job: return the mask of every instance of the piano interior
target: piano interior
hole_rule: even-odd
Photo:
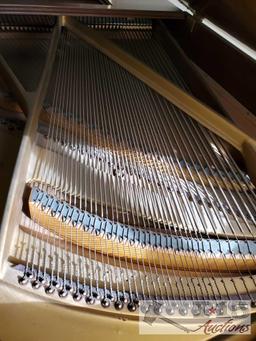
[[[143,300],[160,300],[167,302],[202,300],[250,300],[253,308],[256,301],[255,257],[256,253],[255,236],[256,232],[255,179],[252,170],[255,166],[255,140],[230,123],[226,117],[216,114],[215,110],[195,99],[193,89],[176,62],[177,50],[163,21],[149,18],[85,16],[15,15],[1,14],[0,51],[1,80],[11,97],[2,96],[0,106],[8,113],[22,116],[26,123],[3,218],[1,232],[0,266],[1,280],[7,284],[54,302],[133,319],[137,314]],[[219,118],[215,121],[210,119],[210,113]],[[187,98],[175,96],[176,90]]]

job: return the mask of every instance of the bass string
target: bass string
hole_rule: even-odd
[[[149,195],[151,194],[149,185],[148,184],[145,180],[143,174],[141,174],[139,169],[139,167],[137,171],[136,171],[140,176],[144,186],[146,187],[144,188],[148,188]],[[140,140],[140,144],[142,143],[141,138],[141,136],[145,136],[146,132],[139,133],[139,129],[137,127],[136,132],[137,132],[136,135]],[[149,196],[149,198],[144,197],[143,202],[144,206],[146,206],[148,201],[154,201],[154,198],[153,198]],[[143,114],[147,115],[143,112],[145,111],[141,108],[139,108],[139,111],[141,115]],[[128,86],[130,85],[127,85],[127,89],[129,93],[130,95],[132,91]],[[156,216],[156,215],[153,211],[150,215],[146,215],[149,216]],[[134,122],[138,123],[138,120],[135,116]],[[137,99],[138,98],[134,98],[134,101],[131,102],[136,103]],[[134,108],[134,112],[138,113],[137,112],[138,110],[136,107],[136,111]],[[140,159],[141,154],[139,152],[138,155]],[[129,81],[127,81],[126,84],[129,84]],[[144,223],[145,224],[144,226],[146,229],[146,224]],[[134,139],[136,142],[136,137]],[[125,95],[126,94],[122,95],[125,96]],[[159,204],[157,203],[156,203],[157,205]],[[158,252],[158,250],[155,251]],[[131,126],[131,121],[130,124]],[[139,144],[138,141],[137,143]],[[145,154],[145,149],[144,152]],[[132,124],[134,124],[133,122]],[[134,87],[134,84],[133,85]],[[149,177],[149,174],[148,175]],[[150,210],[150,207],[149,208]],[[149,224],[149,221],[148,222]],[[157,274],[157,271],[156,272]]]
[[[109,89],[109,84],[110,82],[106,82],[106,78],[107,79],[111,77],[106,71],[108,67],[105,62],[103,58],[101,72],[102,75],[100,83],[103,85],[103,89],[104,97],[106,100],[104,104],[105,108],[104,114],[108,116],[108,129],[106,126],[106,134],[107,138],[110,142],[109,145],[113,145],[114,147],[112,151],[114,161],[109,160],[111,167],[109,178],[113,181],[110,187],[113,188],[113,193],[112,195],[114,200],[111,203],[112,219],[117,222],[119,221],[118,214],[118,203],[117,205],[118,200],[116,195],[116,191],[113,185],[118,186],[119,188],[118,179],[113,176],[114,172],[114,166],[120,164],[120,157],[115,151],[117,149],[115,141],[112,136],[115,136],[114,120],[115,121],[114,113],[116,116],[116,106],[114,105],[113,94],[116,91],[113,88]],[[128,270],[126,268],[127,277],[129,280]],[[120,261],[120,253],[118,257],[120,266],[121,266]],[[123,279],[123,270],[121,270],[121,276]],[[107,100],[111,97],[111,102]],[[107,130],[109,130],[110,134],[107,133]],[[131,289],[130,290],[130,297],[131,295]],[[126,262],[126,267],[127,265],[127,259]],[[122,154],[121,158],[123,158]],[[131,287],[129,283],[130,289]],[[121,209],[122,211],[122,206]]]
[[[56,148],[54,140],[54,136],[56,133],[56,115],[52,109],[51,111],[49,129],[46,144],[46,151],[47,149],[45,167],[41,176],[42,181],[47,191],[49,186],[50,190],[51,190],[53,186],[55,176],[54,165],[57,158],[55,154],[55,150]],[[43,232],[45,236],[44,241],[42,247],[44,251],[44,258],[42,264],[42,273],[43,283],[46,282],[46,275],[48,262],[49,260],[49,268],[52,269],[53,267],[53,258],[54,260],[53,251],[53,247],[54,246],[50,245],[50,254],[48,254],[48,242],[51,235],[50,230],[42,228]],[[62,59],[59,66],[57,69],[57,78],[55,87],[54,92],[53,99],[54,107],[58,97],[59,84],[60,76],[60,71],[62,67],[63,60]],[[49,224],[49,219],[46,219],[46,224]],[[47,210],[47,206],[42,208],[43,210]]]
[[[124,133],[122,130],[123,111],[125,107],[125,103],[123,102],[119,92],[116,88],[115,80],[109,83],[113,85],[109,92],[109,96],[113,98],[112,99],[109,113],[109,117],[111,117],[110,125],[111,134],[113,138],[114,149],[118,149],[118,145],[116,142],[117,139],[119,142],[124,140]],[[119,188],[118,192],[120,197],[121,209],[121,213],[120,211],[123,223],[126,219],[128,225],[130,223],[129,218],[129,214],[126,215],[126,212],[129,212],[130,208],[129,200],[133,200],[130,195],[132,192],[132,188],[130,184],[124,179],[119,178],[117,173],[116,180],[117,188]],[[135,294],[138,296],[136,283],[135,276],[133,260],[130,253],[128,247],[128,252],[127,252],[124,244],[125,240],[123,240],[123,253],[125,256],[125,264],[127,269],[126,272],[128,276],[129,286],[129,290],[131,301],[132,299],[132,292],[133,292],[128,273],[128,264],[129,258],[131,267],[133,284]],[[102,55],[97,52],[96,53],[100,56],[103,63],[103,67],[102,69],[105,74],[105,77],[109,77],[110,81],[112,78],[112,72],[108,72],[108,68],[112,68],[112,64]],[[118,159],[117,164],[113,166],[117,169],[117,165],[121,163],[122,167],[129,167],[127,164],[126,155],[121,153]],[[119,211],[117,206],[116,209],[117,214],[116,218],[119,222]]]
[[[59,104],[56,108],[56,110],[59,114],[59,119],[58,124],[60,127],[60,132],[59,137],[60,145],[62,146],[61,151],[56,151],[60,153],[60,160],[58,163],[58,167],[55,172],[59,172],[59,177],[60,181],[58,186],[59,190],[60,199],[65,198],[66,182],[67,177],[66,160],[68,158],[67,153],[69,149],[67,138],[68,133],[67,129],[62,129],[61,124],[63,117],[68,116],[68,91],[70,84],[70,78],[68,73],[70,60],[69,54],[69,50],[70,38],[65,31],[63,33],[64,45],[63,54],[65,62],[65,66],[62,70],[62,75],[61,90],[63,90],[59,92]],[[63,272],[63,267],[65,263],[66,250],[61,247],[61,230],[63,223],[61,219],[58,225],[58,229],[57,236],[58,240],[56,252],[56,281],[58,290],[61,286],[61,272]],[[65,248],[66,246],[66,241],[64,240]]]
[[[235,185],[234,190],[236,198],[230,190],[228,186],[226,186],[227,191],[231,198],[237,210],[252,237],[255,238],[255,235],[252,230],[250,226],[248,226],[248,221],[246,217],[247,214],[250,218],[255,228],[256,227],[256,223],[253,215],[255,215],[255,207],[252,206],[251,211],[249,208],[249,204],[252,205],[251,199],[248,195],[247,191],[245,191],[244,186],[241,185],[241,179],[240,182],[230,162],[228,163],[227,157],[225,157],[224,153],[222,148],[218,148],[218,153],[219,151],[222,157],[217,158],[218,165],[218,169],[226,174],[226,179],[227,177],[232,184],[232,181],[230,171],[234,180],[235,179],[238,186],[240,186],[239,190]],[[209,132],[207,132],[210,136],[211,139],[215,145],[218,145],[218,141],[217,137]],[[242,198],[242,193],[245,194]],[[243,207],[244,211],[240,208]],[[238,203],[237,198],[239,201]],[[226,168],[225,166],[226,163]]]
[[[227,220],[229,225],[231,226],[231,223],[229,218],[225,212],[226,211],[224,211],[224,215],[226,220]],[[243,260],[245,266],[246,268],[246,259],[244,255],[240,253],[241,257]],[[250,292],[245,285],[244,283],[245,289],[246,287],[247,292],[251,298]],[[238,238],[235,232],[234,231],[234,236],[237,241],[238,241]],[[243,279],[241,272],[239,270],[241,280],[244,282]],[[247,269],[248,273],[249,273],[251,278],[252,278],[251,273],[249,269]],[[250,253],[249,246],[247,242],[247,244],[249,253]],[[227,235],[227,238],[228,242],[230,241],[228,237]],[[245,236],[245,241],[247,241],[247,239]],[[231,253],[232,258],[233,257],[233,253]],[[219,200],[220,204],[222,203]],[[200,136],[197,137],[200,138]],[[224,208],[222,209],[224,210]],[[217,199],[218,201],[218,198]]]
[[[107,181],[110,189],[110,194],[111,213],[112,220],[114,216],[114,203],[112,197],[112,188],[114,187],[115,177],[113,177],[113,167],[111,164],[110,153],[106,147],[111,144],[110,139],[108,132],[108,125],[112,130],[111,125],[111,120],[112,116],[110,114],[110,101],[112,92],[108,92],[107,86],[104,79],[107,79],[107,75],[105,75],[105,71],[102,60],[99,58],[99,54],[96,54],[94,58],[95,64],[95,74],[97,81],[97,85],[98,87],[97,92],[99,96],[99,105],[100,121],[102,124],[102,128],[103,134],[106,138],[106,143],[103,147],[103,151],[105,149],[107,159],[103,168],[103,176],[105,176],[104,187],[104,200],[106,213],[106,217],[109,218],[108,207],[108,200],[106,191]],[[118,277],[115,271],[115,281],[118,285],[117,286],[117,297],[118,301],[120,301]],[[121,271],[121,258],[119,253],[118,257],[119,263],[119,271]],[[113,260],[115,266],[117,263],[116,258],[114,255]],[[112,254],[113,252],[113,238],[112,240]],[[109,263],[108,253],[107,250],[107,259]],[[109,291],[112,291],[111,286]]]
[[[132,123],[128,113],[131,112],[137,115],[137,111],[136,100],[134,97],[134,89],[132,90],[130,89],[129,80],[126,79],[126,75],[121,76],[125,79],[121,89],[125,88],[125,91],[120,91],[122,98],[125,102],[124,108],[127,108],[124,113],[126,115],[121,122],[128,121],[124,126],[125,129],[123,133],[127,136],[124,144],[128,144],[130,148],[134,148],[138,151],[138,147],[142,142],[141,138],[146,132],[141,133],[136,116],[134,116]],[[150,195],[150,189],[148,185],[144,180],[143,174],[141,174],[140,169],[137,165],[136,159],[135,161],[133,157],[133,167],[135,167],[135,177],[139,176],[143,187],[146,189],[147,193],[142,190],[140,192],[140,198],[134,191],[134,198],[138,197],[137,198],[142,201],[143,208],[148,208],[148,212],[146,215],[142,212],[140,213],[143,219],[143,227],[147,230],[147,223],[149,223],[148,217],[152,216],[156,216],[155,212],[150,210],[154,209],[154,205],[148,204],[152,201],[156,203],[155,199]],[[152,267],[150,264],[150,276],[152,280],[152,273],[156,274],[158,280],[157,283],[161,297],[163,296],[161,288],[159,281],[160,276],[159,276],[157,267],[154,262],[154,268],[152,272]],[[137,158],[141,161],[141,153],[136,151]],[[131,106],[130,106],[126,93],[129,93]],[[162,265],[160,261],[160,271],[163,273]],[[155,251],[158,256],[158,260],[160,259],[157,248]],[[130,187],[135,191],[135,187],[134,185]],[[141,207],[138,202],[136,207]],[[126,163],[130,164],[129,163],[126,158]],[[137,186],[141,184],[137,182]],[[120,75],[122,75],[120,68]],[[152,253],[152,246],[151,248],[150,248]],[[120,82],[121,77],[119,77]],[[131,207],[133,205],[131,202]],[[125,131],[127,128],[127,132]]]
[[[249,295],[251,297],[249,292],[246,286],[245,285],[244,281],[243,280],[244,285],[246,288],[247,292]],[[194,123],[194,121],[193,120],[189,118],[190,121],[193,125]],[[205,131],[204,130],[198,123],[197,126],[200,126],[201,130],[201,131]],[[200,133],[199,135],[198,133],[198,137],[201,137]],[[195,138],[195,142],[197,143],[197,141]],[[221,177],[221,175],[219,172],[219,176]],[[209,153],[208,150],[205,152]],[[183,115],[182,117],[184,118],[185,116]],[[201,144],[204,146],[205,146],[205,144]],[[211,158],[211,155],[208,156]],[[243,260],[244,258],[242,254]],[[246,262],[244,259],[244,263]],[[249,273],[250,273],[250,272],[248,269]],[[241,278],[242,280],[242,275]],[[241,273],[240,274],[241,276]]]
[[[31,256],[31,272],[32,272],[31,276],[34,276],[37,280],[39,279],[39,275],[41,262],[42,249],[43,243],[41,237],[39,240],[39,248],[37,258],[38,258],[37,262],[37,266],[38,270],[36,276],[35,275],[35,268],[34,270],[35,265],[36,251],[37,250],[36,243],[38,239],[39,238],[37,238],[40,233],[44,234],[45,232],[38,224],[38,219],[36,216],[35,218],[30,224],[30,228],[31,230],[30,235],[34,234],[33,243],[32,247],[29,242],[28,248],[26,264],[26,268],[28,269],[29,257],[28,258],[29,252],[29,250],[32,249]],[[47,162],[47,155],[48,157],[46,150],[43,154],[44,158],[43,157],[43,161],[40,165],[40,169],[41,168],[43,172],[46,168]],[[32,184],[40,187],[44,186],[45,181],[44,180],[40,181],[36,180],[36,182]],[[51,120],[53,119],[53,115],[51,115]],[[49,141],[47,141],[47,144],[49,144]]]
[[[129,280],[129,275],[128,278]],[[117,220],[118,222],[118,219]]]
[[[68,82],[66,86],[66,95],[65,100],[64,112],[68,117],[67,128],[67,132],[65,138],[67,145],[67,149],[65,154],[63,167],[64,169],[64,186],[62,190],[64,201],[71,203],[72,191],[72,180],[71,176],[72,172],[72,155],[70,149],[70,144],[72,147],[73,137],[73,121],[71,113],[72,101],[72,77],[68,76]],[[68,246],[67,229],[65,229],[64,242],[64,249],[62,253],[63,282],[60,291],[60,296],[66,296],[68,286],[67,277],[70,255],[69,256]],[[72,41],[69,35],[67,35],[67,52],[66,54],[68,71],[64,70],[64,72],[70,71],[69,75],[73,75],[74,69],[74,65],[72,57]],[[72,281],[72,268],[70,273]],[[68,133],[71,132],[71,134]],[[66,180],[69,179],[69,181]]]
[[[231,192],[228,186],[227,187],[227,180],[229,180],[231,185],[234,183],[231,179],[229,172],[230,171],[232,174],[233,179],[236,179],[237,183],[241,188],[242,192],[244,189],[242,185],[241,186],[241,181],[239,181],[236,174],[229,165],[230,163],[227,159],[222,153],[221,157],[215,157],[215,161],[218,162],[219,166],[217,168],[218,171],[222,170],[226,175],[225,179],[226,181],[223,181],[223,185],[226,186],[227,192],[231,193],[230,194],[231,200],[233,200],[234,204],[241,215],[249,231],[251,234],[251,230],[249,226],[248,228],[248,223],[245,218],[245,217],[238,204],[234,196]],[[204,130],[204,134],[210,134],[212,138],[216,141],[221,141],[220,137],[219,139],[212,133],[205,129],[200,126],[201,127],[199,128]],[[182,78],[180,78],[180,80],[179,84],[182,88],[191,93]],[[246,206],[246,202],[245,200],[241,200],[240,202],[244,207],[248,214],[252,217],[251,211],[248,210],[250,209]],[[236,191],[237,197],[240,198],[240,194],[236,187],[234,187],[234,191]],[[223,180],[223,176],[222,176],[219,171],[219,178]],[[227,168],[223,166],[225,161],[226,162]],[[160,64],[162,65],[166,65],[166,61],[163,61],[165,62]],[[175,69],[176,77],[178,77],[178,73]],[[211,149],[212,149],[210,143],[208,142],[210,150]],[[234,163],[233,159],[229,154],[229,157],[233,162]],[[230,200],[226,200],[226,204],[230,202]],[[219,153],[221,153],[221,149],[218,149]],[[207,140],[207,137],[205,141],[209,141],[209,137]],[[253,204],[252,202],[252,206],[253,208]],[[229,171],[227,171],[228,168]],[[248,181],[245,182],[248,183]],[[235,213],[232,214],[235,215]],[[248,200],[248,195],[247,198]]]
[[[227,170],[222,166],[223,167],[223,171],[225,171],[226,175],[228,175]],[[236,188],[234,189],[238,192]],[[224,156],[223,159],[224,160],[225,160]],[[223,160],[219,160],[220,162]],[[184,83],[183,81],[182,85]],[[185,86],[182,87],[185,88]],[[219,166],[218,169],[220,168]],[[227,189],[229,189],[228,187]],[[177,71],[176,70],[176,72],[177,72]],[[202,129],[202,128],[201,127],[201,129]],[[213,135],[213,134],[212,133],[212,135]],[[208,140],[207,139],[207,141],[208,141]],[[239,193],[238,194],[239,196]]]
[[[90,212],[94,211],[97,215],[97,201],[96,197],[97,185],[97,174],[98,170],[97,165],[97,159],[96,157],[97,153],[98,137],[96,137],[96,145],[94,145],[91,136],[91,141],[89,140],[90,149],[89,160],[89,166],[92,168],[93,172],[90,172],[90,178],[89,182],[90,190]],[[89,95],[88,99],[89,105],[87,113],[88,115],[88,124],[87,133],[90,138],[90,127],[95,127],[96,123],[96,111],[97,101],[94,96],[94,91],[91,91],[91,83],[94,79],[94,76],[92,72],[92,68],[90,67],[88,62],[91,56],[89,49],[86,49],[86,69],[88,78],[87,83],[87,92]],[[93,300],[92,281],[93,280],[92,265],[91,258],[92,260],[92,251],[94,256],[95,262],[95,268],[94,275],[95,273],[96,290],[96,294],[99,295],[99,284],[98,284],[100,264],[96,250],[96,246],[94,244],[90,235],[89,251],[90,259],[90,295],[89,299]],[[94,195],[94,201],[93,198],[93,193]],[[92,207],[94,203],[94,208]]]
[[[195,143],[197,141],[195,138]],[[183,116],[182,116],[183,118],[185,117]],[[189,128],[188,126],[187,129]],[[191,119],[191,121],[192,121],[192,120]],[[184,137],[184,134],[183,135]],[[193,144],[192,145],[193,147]],[[213,190],[214,190],[214,189],[213,188]],[[248,293],[248,290],[247,291]]]
[[[86,138],[86,116],[88,111],[87,107],[88,103],[85,96],[87,91],[87,86],[84,80],[84,75],[86,74],[85,67],[85,63],[81,63],[81,69],[79,74],[80,84],[80,99],[81,121],[81,125],[83,128],[81,135],[81,161],[80,172],[81,176],[80,183],[81,188],[80,193],[80,209],[87,209],[86,204],[87,206],[87,185],[85,173],[85,169],[88,161],[85,159],[88,158],[85,144]],[[83,284],[82,282],[83,287],[82,294],[88,296],[89,292],[87,289],[87,282],[88,276],[87,265],[85,259],[85,250],[84,243],[85,241],[83,237],[82,244],[82,269]],[[79,57],[81,60],[85,60],[85,56],[84,49],[80,48],[80,52]],[[83,199],[85,204],[83,205]],[[77,281],[77,287],[79,284]],[[84,167],[84,172],[83,170]],[[78,291],[77,294],[78,296]]]
[[[62,134],[63,132],[60,124],[63,113],[63,100],[62,95],[65,90],[64,85],[67,80],[65,71],[67,67],[67,61],[65,57],[66,49],[66,43],[65,45],[66,37],[64,33],[61,35],[62,44],[59,49],[59,62],[58,73],[59,71],[58,79],[54,82],[56,90],[56,94],[54,93],[52,104],[52,112],[54,112],[54,120],[50,124],[55,130],[51,137],[52,145],[48,149],[50,153],[54,154],[54,159],[51,163],[52,171],[54,175],[52,181],[47,181],[47,183],[51,184],[52,190],[55,196],[58,197],[58,191],[61,198],[62,193],[61,172],[60,168],[63,148],[65,148],[62,144]],[[53,242],[51,246],[50,253],[50,270],[49,291],[51,291],[53,287],[54,279],[54,272],[56,272],[56,278],[60,277],[58,276],[59,261],[59,251],[56,242],[56,238],[60,239],[60,235],[58,236],[56,232],[51,233],[49,229],[46,244],[51,236],[53,236]],[[44,279],[46,276],[46,263],[45,261],[44,272]],[[60,225],[59,228],[60,231]]]
[[[137,99],[132,100],[134,99],[130,99],[131,102],[136,103]],[[128,89],[130,91],[128,91],[130,95],[132,92],[132,90]],[[142,134],[143,136],[143,133],[141,134],[142,133],[138,134],[140,133],[136,134],[141,136]],[[137,122],[136,117],[134,121]],[[146,202],[147,202],[147,199],[143,200]],[[139,173],[139,170],[136,172]],[[126,94],[122,95],[125,96],[125,95]],[[143,180],[143,175],[142,178]],[[131,110],[133,110],[132,108]],[[127,83],[128,85],[128,82]],[[144,152],[145,154],[145,151]]]
[[[134,134],[129,131],[131,126],[131,122],[129,116],[126,114],[127,110],[127,102],[125,109],[119,114],[122,115],[121,120],[123,117],[123,112],[128,116],[129,126],[128,130],[128,126],[123,127],[120,130],[120,126],[117,129],[119,137],[121,134],[120,140],[125,139],[125,144],[131,146],[133,149],[135,143],[137,150],[143,147],[144,156],[147,152],[147,146],[150,146],[151,150],[157,149],[157,151],[162,150],[162,146],[167,147],[165,142],[163,141],[160,143],[157,142],[157,137],[161,136],[161,131],[159,123],[155,122],[156,118],[153,118],[153,122],[149,114],[145,113],[146,118],[151,119],[150,125],[149,123],[150,129],[148,130],[143,130],[139,124],[139,119],[135,120],[137,127],[135,131],[140,133],[136,139],[133,135]],[[68,110],[68,131],[71,131],[71,143],[69,139],[70,137],[67,132],[67,145],[72,147],[79,144],[77,126],[76,122],[80,120],[78,113],[79,111],[77,107],[78,99],[77,95],[79,87],[75,86],[76,82],[74,80],[70,82],[72,86],[73,94],[71,89],[70,94],[66,97],[69,104],[69,106],[71,102],[72,110],[69,112]],[[66,201],[67,197],[67,193],[69,192],[69,203],[72,204],[71,199],[73,192],[74,194],[74,203],[75,207],[77,202],[76,203],[77,198],[76,197],[78,192],[77,188],[78,178],[77,180],[78,167],[77,169],[78,148],[75,149],[75,158],[68,148],[68,152],[64,154],[66,154],[66,164],[67,164],[65,176],[61,179],[67,179],[70,177],[71,181],[69,189],[66,184],[64,186],[65,192],[64,197]],[[124,212],[131,210],[132,212],[133,221],[135,221],[135,215],[133,209],[134,198],[137,198],[134,194],[134,187],[130,181],[124,183],[126,184],[122,184],[120,188],[124,190],[125,189],[127,194],[125,200],[125,207],[120,208],[122,211],[123,221],[125,221]],[[100,145],[98,140],[98,136],[96,134],[96,146],[91,148],[94,148],[92,155],[97,155],[96,161],[94,158],[94,162],[93,166],[97,169],[101,171],[101,163],[99,159],[99,155]],[[158,212],[161,212],[162,200],[161,198],[159,203],[154,197],[148,198],[141,191],[144,206],[149,207],[149,211],[151,209],[150,205],[147,203],[152,202],[159,206],[160,208]],[[72,283],[72,266],[71,257],[68,258],[66,247],[67,246],[66,237],[65,238],[65,251],[66,259],[64,271],[64,286],[66,283],[66,275],[68,262],[70,261],[71,279]],[[91,117],[92,125],[90,126],[101,126],[99,122],[104,122],[102,114],[101,106],[99,106],[99,110],[100,114],[96,112],[95,119],[94,123]],[[56,184],[57,172],[49,172],[50,180],[42,181],[42,184],[52,183]],[[74,58],[77,62],[78,58],[76,58],[70,53],[73,57],[70,57],[70,61],[73,61],[74,66],[73,75],[79,75],[79,62],[74,63]],[[158,193],[160,199],[163,192],[157,189],[156,182],[159,175],[156,171],[153,171],[154,185],[154,190]],[[103,218],[104,215],[103,210],[103,203],[107,199],[103,200],[103,196],[107,194],[103,194],[101,186],[102,181],[99,181],[100,188],[101,206],[101,210],[100,214]],[[57,161],[55,159],[51,162],[53,155],[49,153],[49,157],[48,161],[44,160],[46,164],[51,164],[55,165],[59,163],[59,157]],[[96,202],[97,204],[96,188],[94,188],[94,200],[95,208],[94,210],[97,214],[97,209]],[[121,163],[130,168],[129,163],[125,155]],[[123,93],[119,99],[121,106],[125,105],[124,104],[124,99],[125,95]],[[145,107],[146,95],[142,96],[141,97],[143,103],[141,107]],[[97,100],[95,97],[91,102],[92,107],[95,107]],[[96,186],[96,182],[97,184],[98,179],[95,175],[95,173],[93,173],[94,178],[93,181]],[[191,193],[189,186],[187,184],[186,178],[183,173],[186,186],[189,192]],[[157,168],[155,158],[151,156],[151,162],[156,165],[156,170]],[[136,284],[134,279],[134,283],[133,285],[137,296],[138,296]],[[120,123],[120,118],[117,114],[115,117],[119,125]],[[155,263],[154,266],[154,273],[158,274],[158,272]],[[138,166],[135,173],[140,175],[140,169]],[[179,177],[176,173],[174,177],[180,183]],[[132,290],[129,282],[130,292],[130,296],[132,296]],[[91,202],[90,206],[92,207],[93,203],[92,198],[93,197],[91,194]],[[179,161],[177,158],[177,162],[182,172],[182,168],[179,163]],[[80,193],[80,208],[81,206],[82,195]],[[202,185],[205,190],[206,196],[208,194],[201,180]],[[156,211],[152,213],[157,217],[158,213]],[[177,125],[178,123],[181,125],[181,129],[184,129],[178,119]],[[133,270],[133,266],[132,257],[130,257],[131,261],[132,268]],[[89,125],[88,126],[88,136],[90,136]],[[142,173],[143,182],[145,186],[145,180]],[[151,266],[150,268],[151,274],[151,278],[153,279]],[[153,136],[154,143],[149,139]],[[179,183],[179,189],[184,187]],[[129,279],[128,272],[128,263],[127,266],[127,276]],[[96,249],[94,249],[95,257],[97,257],[96,253]],[[141,155],[139,152],[138,156],[141,160]],[[118,208],[116,203],[116,212],[118,212]],[[92,87],[97,89],[97,84]],[[106,286],[105,277],[104,279],[104,286]],[[157,128],[157,134],[154,130],[154,128]],[[93,145],[93,139],[89,145]],[[192,174],[192,179],[196,188],[194,180]],[[141,207],[138,201],[137,207]],[[137,115],[138,109],[135,110],[136,115]],[[194,213],[191,211],[192,213],[188,215],[189,217]],[[189,165],[186,165],[189,172]],[[105,267],[105,265],[102,257],[102,262]],[[71,117],[70,112],[74,112]],[[58,168],[57,166],[53,166],[53,171],[55,167]],[[127,116],[124,121],[128,122],[127,121]],[[136,160],[134,160],[134,164],[136,165]],[[190,210],[190,206],[188,202],[188,207]],[[133,105],[132,110],[136,107]],[[140,88],[140,92],[144,92]],[[72,98],[76,98],[75,102]],[[116,128],[112,128],[114,132]],[[164,155],[169,155],[166,153],[166,150]],[[148,173],[149,179],[150,177],[150,173]],[[129,192],[131,195],[127,197]],[[112,212],[114,210],[112,204]],[[128,256],[124,258],[128,260]],[[110,292],[111,290],[111,284],[110,282]],[[96,63],[93,68],[96,68]],[[144,228],[147,225],[144,223]],[[199,196],[200,198],[200,192],[198,192]],[[148,110],[144,109],[143,112]],[[138,87],[137,83],[135,87]],[[103,129],[105,124],[103,123]],[[51,143],[54,141],[51,139]],[[44,177],[44,172],[42,172],[42,173]],[[148,184],[146,184],[146,187],[148,187]],[[92,195],[92,191],[88,191],[91,193]],[[235,215],[234,211],[232,215]],[[149,219],[147,223],[150,223]],[[72,243],[71,245],[71,251],[72,249]],[[109,265],[109,259],[108,261],[108,267]],[[128,89],[129,85],[126,86]],[[135,99],[137,96],[135,94]],[[152,193],[149,191],[150,195]],[[185,199],[182,197],[183,201]],[[184,215],[185,220],[186,215]],[[89,183],[91,184],[91,180]],[[177,226],[179,225],[177,222]],[[191,295],[193,297],[192,292]],[[52,150],[52,148],[49,149]],[[123,158],[123,156],[120,157]],[[54,180],[51,179],[54,178]],[[86,197],[86,195],[83,196]],[[123,206],[123,200],[122,203]],[[118,222],[118,216],[117,219]],[[160,228],[160,226],[157,227]],[[124,251],[125,254],[125,248]],[[108,260],[108,254],[107,257]],[[74,272],[75,275],[75,269]]]
[[[99,62],[96,55],[92,60],[89,58],[90,66],[89,66],[93,71],[93,84],[92,88],[95,95],[95,103],[98,103],[96,112],[95,117],[96,117],[95,124],[96,127],[101,127],[104,131],[105,108],[103,106],[103,101],[99,78],[98,73],[98,68]],[[100,156],[100,144],[98,140],[98,135],[96,135],[96,146],[98,150],[97,159],[97,164],[99,184],[100,194],[100,201],[101,205],[99,214],[102,219],[108,216],[108,209],[106,204],[106,165],[102,165],[102,162]],[[108,250],[106,239],[104,240],[100,237],[101,255],[101,263],[103,267],[103,280],[104,286],[103,299],[107,299],[107,287],[113,297],[112,282],[111,276],[106,276],[109,272],[110,266]],[[106,253],[107,263],[104,262],[104,253]],[[95,194],[95,203],[97,202],[96,193]],[[105,244],[105,252],[102,251]],[[109,283],[107,286],[107,281]]]
[[[160,126],[158,131],[156,131],[155,130],[157,129],[157,125],[159,125],[159,120],[155,120],[155,117],[154,119],[155,122],[152,122],[151,124],[152,128],[151,133],[153,137],[154,135],[154,131],[155,131],[155,140],[158,141],[161,136],[161,134],[163,131],[163,126]],[[161,152],[161,147],[159,145],[161,145],[161,143],[158,145],[158,155],[159,155],[163,154],[163,149]],[[150,101],[150,96],[147,101],[148,102],[152,101],[151,99]],[[166,150],[164,152],[166,155],[168,154]],[[159,114],[159,108],[158,111],[159,116],[161,116],[160,112]],[[145,94],[144,94],[144,97],[148,96]],[[153,150],[157,149],[157,148],[153,148]],[[192,286],[194,286],[193,282],[192,284],[191,282]],[[143,95],[143,94],[140,96],[141,98]],[[184,213],[183,215],[185,216]],[[186,227],[185,230],[186,232]],[[162,144],[163,146],[163,143]],[[170,167],[171,169],[171,166]],[[188,235],[187,236],[188,238]]]

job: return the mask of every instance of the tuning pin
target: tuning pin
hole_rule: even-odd
[[[135,312],[136,310],[136,304],[132,301],[128,303],[127,307],[130,312]]]
[[[110,306],[110,300],[106,298],[103,298],[101,301],[101,303],[102,307],[107,308]]]
[[[114,306],[116,310],[120,310],[123,309],[124,304],[121,300],[117,300],[114,304]]]

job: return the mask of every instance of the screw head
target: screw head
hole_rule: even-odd
[[[173,305],[167,305],[165,309],[166,309],[166,313],[169,315],[173,315],[175,313],[175,309]]]
[[[82,296],[79,292],[75,292],[73,295],[74,302],[75,301],[77,302],[81,300]]]
[[[128,303],[127,307],[130,312],[135,312],[136,310],[136,304],[132,301]]]
[[[108,308],[110,305],[110,300],[106,298],[104,298],[101,300],[101,304],[103,308]]]
[[[195,316],[199,316],[201,312],[201,308],[198,304],[194,304],[191,309],[191,311],[194,317]]]
[[[115,302],[114,305],[114,306],[116,310],[120,310],[123,309],[124,304],[123,303],[123,302],[119,300]]]

